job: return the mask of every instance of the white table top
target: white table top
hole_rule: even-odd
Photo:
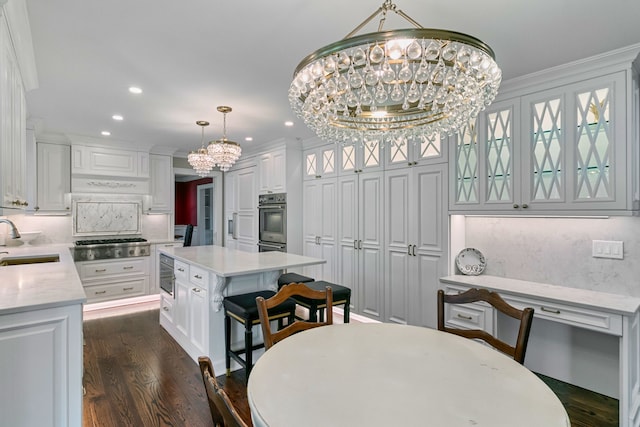
[[[454,335],[426,328],[379,323],[336,325],[309,330],[281,341],[259,358],[250,375],[248,387],[248,398],[254,425],[275,427],[322,426],[425,426],[468,427],[472,426],[499,427],[569,427],[570,423],[565,409],[554,393],[533,373],[510,358],[482,344]]]
[[[274,251],[257,253],[246,252],[219,246],[193,246],[189,247],[159,248],[159,251],[180,260],[203,268],[211,271],[218,276],[229,277],[284,269],[326,263],[326,260],[293,254]]]

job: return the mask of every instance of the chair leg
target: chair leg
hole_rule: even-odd
[[[227,378],[231,374],[230,367],[230,363],[231,355],[230,357],[231,345],[231,321],[230,316],[226,315],[224,320],[225,324],[225,356],[226,374]]]
[[[245,321],[245,363],[246,380],[248,384],[249,375],[252,368],[252,355],[253,351],[252,334],[252,324],[250,321]]]
[[[312,322],[317,322],[318,320],[318,310],[317,306],[318,305],[313,302],[312,302],[309,307],[309,321]],[[321,312],[321,322],[323,319],[322,310]]]
[[[343,312],[344,314],[344,318],[343,322],[345,323],[349,323],[350,319],[350,298],[347,298],[345,303],[344,306]]]

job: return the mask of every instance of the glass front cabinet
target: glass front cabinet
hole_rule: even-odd
[[[630,112],[637,109],[637,101],[627,102],[633,92],[637,96],[637,81],[627,77],[625,70],[496,102],[487,108],[476,121],[467,125],[455,138],[450,155],[451,172],[450,209],[452,213],[479,213],[514,214],[543,213],[574,214],[578,212],[590,214],[629,212],[633,210],[636,197],[630,188],[637,152],[632,142],[637,138],[633,129],[637,124],[637,117],[633,121]]]

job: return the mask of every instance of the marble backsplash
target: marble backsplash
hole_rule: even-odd
[[[640,218],[634,217],[587,218],[530,218],[466,217],[464,222],[465,230],[465,246],[478,248],[485,255],[487,264],[484,274],[619,294],[640,297]],[[624,241],[624,259],[592,258],[592,240],[607,240]]]

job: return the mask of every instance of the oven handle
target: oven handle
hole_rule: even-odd
[[[258,205],[257,209],[285,209],[286,207],[286,205],[282,204],[281,205],[271,204],[267,204],[265,205]]]
[[[266,248],[284,249],[285,247],[285,245],[270,244],[266,243],[258,242],[257,246],[268,247]]]

